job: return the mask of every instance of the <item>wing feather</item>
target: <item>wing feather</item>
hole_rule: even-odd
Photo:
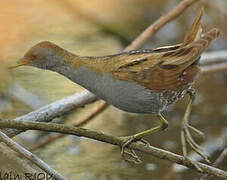
[[[155,49],[150,53],[143,54],[135,60],[130,61],[128,65],[127,64],[122,66],[112,73],[113,76],[119,79],[129,81],[135,81],[139,84],[151,90],[161,92],[159,91],[174,90],[180,88],[192,82],[199,71],[198,65],[194,62],[198,61],[201,55],[207,48],[211,43],[214,40],[219,36],[219,30],[215,29],[215,28],[207,32],[208,33],[201,34],[201,20],[203,13],[202,9],[199,15],[198,15],[189,31],[186,35],[182,44],[171,46],[163,47]]]

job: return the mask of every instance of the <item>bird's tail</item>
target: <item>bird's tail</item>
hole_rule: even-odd
[[[183,43],[182,42],[181,47],[183,47],[187,45],[200,38],[200,36],[202,32],[202,27],[201,23],[202,17],[204,13],[204,9],[202,8],[200,11],[199,15],[196,18],[193,23],[191,27],[185,36]]]
[[[163,65],[183,65],[184,68],[186,68],[197,60],[198,60],[201,55],[208,47],[212,42],[214,40],[219,36],[220,32],[218,29],[214,28],[209,31],[205,33],[202,33],[201,23],[201,19],[203,14],[203,9],[202,9],[192,25],[190,29],[186,35],[183,42],[177,50],[165,53],[169,55],[168,59],[164,62],[163,61]],[[162,56],[166,56],[168,55],[164,55]]]

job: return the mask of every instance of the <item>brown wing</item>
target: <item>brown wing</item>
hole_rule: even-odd
[[[204,34],[201,38],[194,42],[184,47],[179,48],[175,50],[165,52],[157,53],[152,53],[148,56],[144,56],[144,57],[135,61],[127,66],[126,65],[119,68],[117,72],[113,75],[119,79],[129,81],[135,81],[140,84],[154,91],[158,91],[173,90],[192,82],[199,70],[197,66],[194,62],[199,59],[201,55],[206,49],[214,39],[218,38],[219,32],[217,29],[212,29],[212,30]]]
[[[218,38],[219,32],[217,29],[213,29],[206,33],[200,36],[201,19],[203,11],[201,11],[199,15],[194,22],[190,31],[186,35],[184,41],[181,45],[178,45],[170,47],[165,47],[159,48],[155,50],[149,54],[145,54],[139,58],[123,65],[124,66],[119,66],[115,72],[113,72],[113,76],[119,79],[129,81],[135,81],[149,89],[154,91],[158,91],[173,90],[183,86],[188,83],[192,82],[199,70],[197,66],[194,62],[198,60],[202,54],[214,39]]]

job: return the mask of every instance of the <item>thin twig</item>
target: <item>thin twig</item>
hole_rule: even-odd
[[[215,166],[213,167],[217,167],[222,161],[223,163],[223,161],[227,155],[227,148],[225,148],[218,158],[216,160],[213,165]]]
[[[202,56],[200,60],[200,64],[204,65],[213,64],[222,63],[227,62],[227,50],[225,49],[226,50],[222,50],[207,52],[202,54]]]
[[[46,103],[47,105],[47,100],[42,99],[40,96],[33,94],[30,92],[29,92],[23,88],[23,87],[18,84],[14,82],[13,82],[8,90],[8,94],[10,94],[10,96],[14,96],[15,97],[21,101],[25,104],[29,106],[33,109],[36,109],[41,107],[45,105]]]
[[[216,160],[213,165],[213,167],[217,167],[221,162],[223,162],[227,155],[227,148],[225,148],[220,155]],[[205,180],[210,176],[208,174],[204,174],[200,179],[201,180]]]
[[[72,126],[80,127],[85,125],[89,122],[96,116],[103,112],[103,110],[107,108],[108,104],[106,102],[102,102],[104,103],[98,107],[98,109],[91,114],[86,118],[85,119],[80,121],[81,122],[77,122]],[[64,134],[57,134],[59,135],[52,136],[45,140],[37,144],[32,146],[29,149],[28,147],[29,151],[34,151],[40,148],[42,148],[54,141],[55,141],[65,136]]]
[[[227,61],[224,63],[215,64],[209,65],[204,65],[200,67],[202,73],[205,74],[209,74],[218,72],[227,71]]]
[[[208,52],[203,54],[200,60],[200,68],[202,73],[205,74],[209,74],[217,72],[227,71],[227,50],[220,50],[222,51],[218,51]]]
[[[86,90],[83,91],[75,94],[68,97],[55,102],[45,106],[39,109],[22,116],[15,118],[14,120],[20,121],[22,120],[29,121],[48,122],[52,121],[54,118],[59,117],[79,107],[81,107],[87,104],[95,101],[96,99],[95,95]],[[7,136],[12,137],[17,135],[22,132],[24,132],[22,130],[12,129],[8,129],[4,130],[4,132]]]
[[[39,130],[53,132],[57,132],[84,137],[119,146],[122,146],[125,142],[124,140],[119,137],[117,137],[110,135],[105,134],[101,132],[96,131],[83,128],[64,125],[60,124],[47,123],[39,122],[41,123],[35,122],[20,121],[12,120],[0,120],[0,127],[5,128],[16,128],[24,130],[27,129],[35,130]],[[147,146],[143,144],[137,143],[133,143],[129,145],[129,148],[150,154],[161,159],[165,159],[170,161],[176,163],[186,166],[199,172],[197,168],[195,168],[194,164],[193,164],[182,156],[173,153],[168,151],[164,150],[151,146]],[[210,174],[220,178],[227,179],[227,172],[224,171],[199,162],[197,164],[203,172],[204,173]]]
[[[180,15],[182,14],[182,12],[194,3],[200,1],[198,0],[186,0],[182,1],[173,9],[166,14],[167,15],[162,16],[158,19],[152,24],[141,34],[128,46],[125,49],[125,51],[137,49],[141,47],[150,37],[162,27],[169,22],[176,18]]]
[[[35,155],[30,152],[11,139],[6,135],[2,132],[0,130],[0,141],[4,142],[6,145],[12,149],[25,157],[31,161],[47,173],[49,177],[54,177],[59,180],[65,180],[68,178],[66,178],[53,169],[48,165],[40,159]]]

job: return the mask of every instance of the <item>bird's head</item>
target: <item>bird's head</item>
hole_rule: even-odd
[[[24,57],[19,60],[16,65],[9,67],[11,69],[16,68],[22,66],[32,66],[43,69],[51,69],[55,67],[63,65],[65,62],[64,58],[64,54],[66,51],[58,46],[50,42],[46,41],[42,42],[41,42],[32,47],[24,56]]]

